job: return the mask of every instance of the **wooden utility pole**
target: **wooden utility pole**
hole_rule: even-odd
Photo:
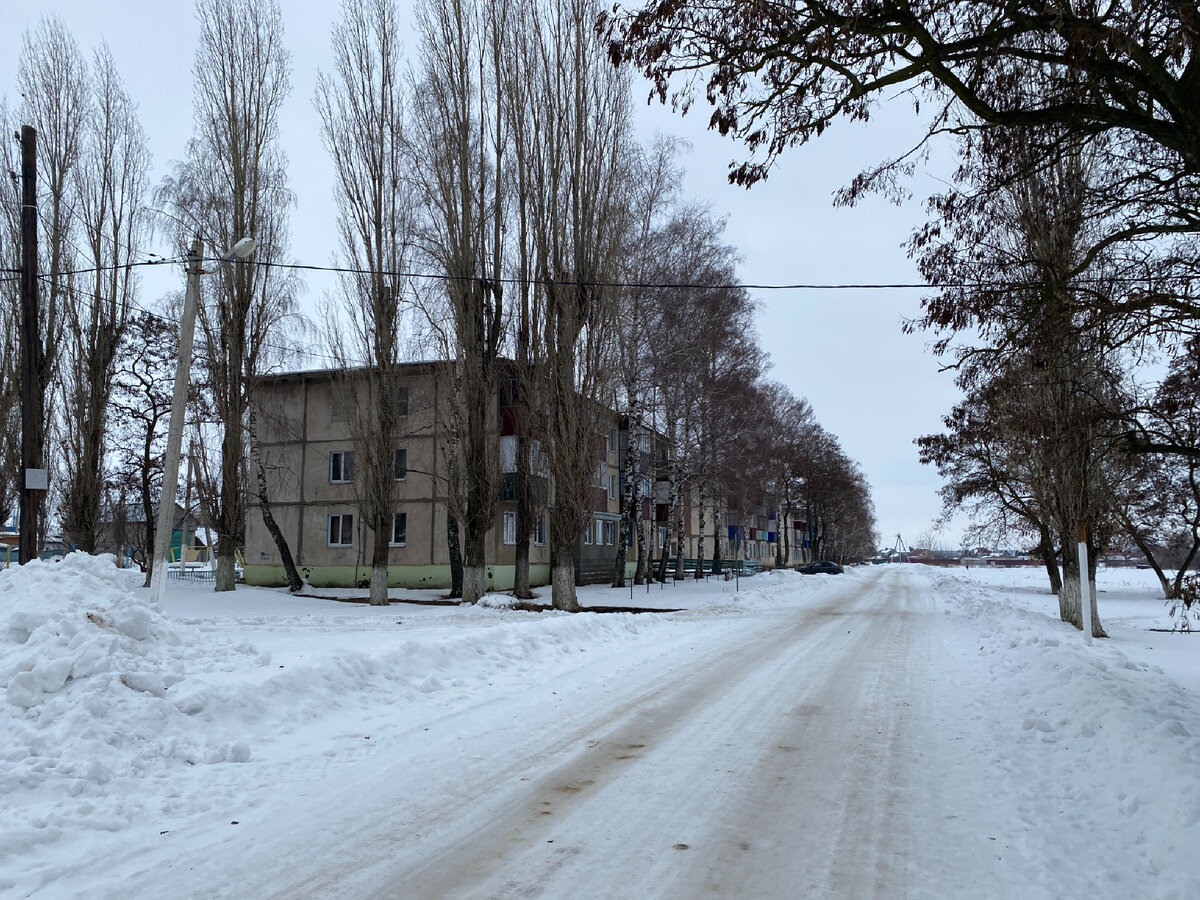
[[[20,369],[21,387],[22,454],[20,486],[19,562],[23,564],[35,558],[37,553],[38,511],[47,486],[46,470],[42,468],[43,441],[42,420],[44,399],[41,389],[41,360],[42,352],[39,327],[36,166],[37,131],[31,126],[21,126],[22,161],[22,203],[21,216],[22,250],[21,294],[22,320],[20,341],[21,357]]]

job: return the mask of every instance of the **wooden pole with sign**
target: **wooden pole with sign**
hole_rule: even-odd
[[[37,557],[38,510],[48,485],[47,472],[42,466],[42,417],[44,401],[41,382],[41,346],[37,273],[38,238],[37,233],[36,151],[37,133],[32,126],[21,126],[22,180],[21,230],[22,236],[20,366],[22,427],[19,530],[19,563],[24,564]]]

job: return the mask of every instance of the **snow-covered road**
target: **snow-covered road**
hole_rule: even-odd
[[[928,792],[915,787],[913,741],[927,676],[933,605],[909,578],[866,577],[825,583],[812,607],[748,611],[726,627],[690,635],[688,646],[658,647],[598,678],[592,667],[612,665],[603,658],[556,685],[530,685],[527,693],[557,687],[564,703],[530,703],[524,691],[468,707],[440,721],[409,751],[363,767],[360,779],[341,778],[332,796],[315,787],[271,815],[274,825],[238,834],[236,872],[218,844],[172,868],[185,884],[235,885],[242,896],[574,897],[582,884],[592,897],[854,897],[906,895],[917,839],[928,836],[939,813]],[[164,889],[161,868],[128,887]]]
[[[1200,832],[1200,674],[1191,637],[1156,632],[1163,604],[1132,575],[1104,575],[1110,639],[1086,648],[1032,573],[942,572],[919,567],[859,568],[835,579],[774,572],[737,584],[712,581],[651,588],[625,602],[681,610],[664,614],[564,615],[479,607],[359,606],[252,588],[221,596],[199,587],[175,584],[164,615],[148,609],[144,592],[103,560],[73,557],[0,575],[0,676],[7,700],[0,712],[0,896],[51,898],[217,897],[1008,898],[1200,896],[1200,862],[1191,851]],[[619,592],[585,588],[584,603],[610,605]]]
[[[881,886],[902,893],[912,834],[911,813],[902,800],[910,785],[910,723],[927,659],[928,626],[917,624],[932,608],[909,584],[872,580],[843,584],[816,608],[763,617],[760,626],[729,645],[693,656],[632,702],[594,706],[592,720],[576,730],[574,741],[547,745],[535,738],[523,744],[517,770],[546,773],[523,782],[494,817],[472,818],[470,831],[448,826],[433,857],[402,860],[380,886],[379,896],[434,897],[570,896],[573,885],[590,884],[592,896],[766,897],[873,896]]]

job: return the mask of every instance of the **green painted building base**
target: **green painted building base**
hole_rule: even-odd
[[[298,566],[299,573],[312,587],[369,588],[371,570],[369,566]],[[389,587],[417,589],[448,589],[451,582],[449,565],[390,566],[388,581]],[[245,565],[244,570],[244,581],[252,586],[281,587],[288,584],[284,568],[276,565]],[[512,589],[515,576],[515,566],[487,566],[486,586],[488,590],[507,591]],[[550,569],[548,564],[531,564],[530,569],[530,580],[533,587],[549,584]]]

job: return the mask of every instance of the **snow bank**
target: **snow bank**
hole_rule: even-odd
[[[1128,630],[1086,647],[1080,632],[1058,621],[1056,601],[1048,594],[1041,601],[1050,614],[1027,608],[1033,595],[1014,592],[1011,578],[991,588],[953,571],[929,573],[952,637],[945,644],[959,665],[955,683],[941,686],[943,703],[957,705],[952,717],[973,731],[975,745],[988,748],[984,771],[997,783],[995,796],[1010,798],[1027,846],[1041,848],[1029,857],[1047,859],[1047,869],[1033,879],[1050,887],[1049,896],[1067,896],[1086,884],[1093,896],[1145,896],[1183,898],[1200,896],[1200,862],[1193,851],[1200,837],[1200,710],[1188,671],[1177,672],[1184,684],[1155,664],[1148,632]],[[1147,608],[1160,615],[1160,605],[1151,598]]]
[[[34,892],[64,874],[64,858],[78,854],[86,835],[139,829],[148,834],[172,833],[199,817],[213,818],[250,798],[325,777],[339,765],[375,751],[454,709],[567,676],[579,667],[638,644],[667,625],[666,616],[535,614],[488,608],[369,607],[311,600],[297,606],[299,614],[262,614],[262,609],[286,609],[286,594],[242,588],[233,596],[189,591],[186,585],[170,584],[169,609],[183,596],[193,615],[171,618],[151,608],[139,574],[117,569],[112,558],[74,553],[58,563],[36,562],[0,573],[0,692],[0,795],[6,799],[0,822],[0,872],[23,872],[15,882],[0,874],[0,891]]]
[[[186,638],[186,632],[150,607],[147,592],[134,592],[143,576],[116,568],[112,558],[73,553],[58,563],[38,561],[0,573],[0,686],[7,702],[0,704],[0,791],[10,811],[0,835],[0,861],[59,837],[63,828],[84,822],[103,830],[118,830],[130,822],[132,804],[108,802],[98,816],[97,798],[107,798],[113,780],[165,775],[170,769],[190,765],[250,759],[249,743],[245,740],[219,741],[175,703],[175,688],[186,679],[192,661],[213,659],[212,647],[198,646]],[[251,645],[226,646],[218,656],[260,666],[268,662]]]

